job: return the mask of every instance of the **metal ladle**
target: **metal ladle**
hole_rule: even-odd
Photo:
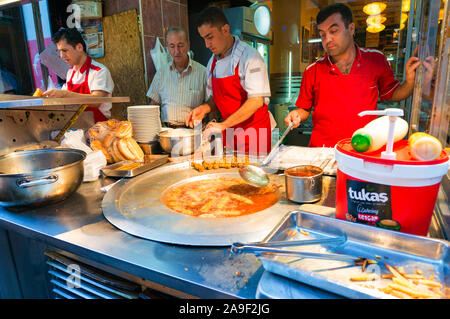
[[[243,166],[239,169],[239,173],[242,178],[249,184],[256,187],[262,187],[267,185],[270,181],[268,174],[261,168],[267,165],[270,161],[272,156],[278,149],[281,143],[290,131],[293,125],[291,122],[279,140],[267,156],[261,163],[260,167],[252,165],[247,165]]]

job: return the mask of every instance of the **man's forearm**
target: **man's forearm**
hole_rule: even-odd
[[[232,127],[243,122],[248,119],[260,108],[264,105],[263,101],[263,97],[257,97],[253,98],[250,98],[235,112],[229,116],[226,120],[222,122],[227,128]]]
[[[103,91],[94,91],[89,94],[85,93],[80,93],[74,92],[67,90],[61,90],[64,91],[64,97],[107,97],[108,95],[108,93]]]
[[[411,83],[405,82],[404,83],[397,87],[394,91],[390,100],[390,101],[395,102],[397,102],[403,100],[407,98],[412,94],[414,87],[414,82]]]
[[[212,95],[205,103],[200,105],[199,107],[205,115],[209,113],[217,111],[217,107],[214,101]]]
[[[215,112],[217,109],[217,107],[215,103],[212,94],[207,101],[206,100],[206,103],[204,103],[208,105],[210,109],[208,113],[213,112]]]
[[[307,120],[310,114],[310,111],[307,110],[302,108],[299,108],[298,111],[299,114],[301,119],[301,122],[303,122]]]
[[[64,97],[88,97],[92,95],[90,94],[86,94],[74,92],[67,90],[61,90],[64,91]]]
[[[66,93],[68,94],[64,96],[67,97],[107,97],[108,95],[108,93],[104,91],[94,91],[89,94],[88,94],[73,92],[67,90]],[[89,107],[97,107],[101,106],[101,104],[89,104]]]

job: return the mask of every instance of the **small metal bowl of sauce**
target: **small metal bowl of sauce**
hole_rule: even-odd
[[[322,193],[322,181],[323,169],[317,166],[309,165],[302,165],[300,166],[292,167],[284,171],[286,187],[286,195],[289,200],[300,203],[311,203],[320,200]]]

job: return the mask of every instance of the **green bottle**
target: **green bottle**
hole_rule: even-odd
[[[353,135],[351,140],[351,144],[354,150],[358,152],[365,152],[369,149],[372,144],[372,139],[369,134],[361,133],[357,133]]]

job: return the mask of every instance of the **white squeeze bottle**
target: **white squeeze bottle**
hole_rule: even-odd
[[[391,158],[395,159],[395,153],[392,153],[393,143],[402,139],[405,137],[408,131],[408,123],[403,119],[398,116],[403,116],[403,110],[392,108],[390,109],[386,109],[382,111],[367,111],[359,113],[360,116],[369,115],[384,115],[370,122],[365,126],[355,131],[352,136],[351,141],[352,148],[359,152],[372,152],[377,150],[386,145],[387,145],[383,158]]]

